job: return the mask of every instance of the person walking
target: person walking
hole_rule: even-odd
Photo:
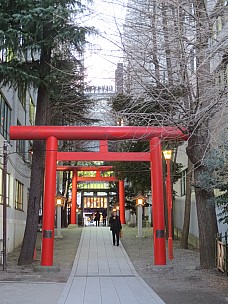
[[[120,232],[122,228],[122,227],[119,216],[118,216],[116,211],[113,211],[113,215],[110,218],[110,230],[112,231],[113,243],[114,247],[116,243],[117,246],[119,246],[119,242]]]
[[[98,210],[95,215],[96,226],[99,226],[100,220],[100,213]]]
[[[104,226],[106,226],[106,224],[107,212],[105,208],[102,213],[103,225]]]

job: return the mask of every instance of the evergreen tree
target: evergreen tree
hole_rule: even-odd
[[[54,63],[58,60],[65,59],[65,53],[60,51],[63,49],[68,49],[78,54],[82,53],[85,42],[85,35],[92,30],[82,26],[76,22],[85,9],[80,1],[70,0],[62,0],[58,1],[52,0],[37,1],[29,0],[10,1],[1,1],[0,6],[0,48],[5,55],[4,60],[0,65],[0,78],[2,81],[2,85],[9,84],[13,85],[15,88],[22,83],[37,88],[37,104],[35,125],[51,125],[51,112],[50,93],[53,80]],[[25,232],[21,251],[18,263],[19,265],[32,263],[36,239],[38,219],[38,214],[43,186],[44,158],[44,142],[40,141],[34,141],[33,146],[33,158],[31,172],[31,180]]]

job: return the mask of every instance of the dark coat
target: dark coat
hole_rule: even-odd
[[[96,212],[95,217],[95,221],[100,221],[100,213],[98,212]]]
[[[106,218],[107,217],[107,213],[106,210],[103,210],[102,214],[103,218]]]
[[[121,232],[119,231],[123,228],[122,227],[119,216],[117,214],[115,219],[114,220],[113,216],[111,216],[109,221],[110,225],[110,230],[114,231],[115,232]]]

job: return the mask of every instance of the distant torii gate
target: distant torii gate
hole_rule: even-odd
[[[152,170],[151,179],[152,183],[153,213],[154,260],[154,265],[166,265],[164,207],[163,188],[161,140],[187,140],[188,135],[183,133],[183,128],[182,130],[176,127],[135,127],[119,126],[115,127],[109,126],[100,127],[94,126],[87,127],[75,126],[10,126],[10,139],[21,140],[46,140],[45,180],[44,199],[43,229],[41,266],[53,266],[54,236],[54,221],[55,205],[56,183],[56,168],[57,160],[80,160],[137,161],[150,161]],[[101,152],[58,152],[58,140],[128,140],[126,139],[146,140],[150,140],[150,153],[134,152],[107,152],[107,142]]]
[[[124,187],[124,183],[123,179],[118,181],[115,177],[112,176],[108,177],[102,177],[99,172],[112,171],[113,171],[113,166],[61,166],[57,166],[57,171],[71,171],[73,172],[72,183],[72,195],[71,206],[71,224],[77,224],[77,214],[76,216],[77,210],[76,211],[77,201],[77,182],[80,181],[111,181],[118,182],[119,188],[119,199],[120,217],[121,223],[124,224],[126,223],[125,216],[125,202]],[[77,174],[78,171],[96,171],[96,177],[78,177]]]

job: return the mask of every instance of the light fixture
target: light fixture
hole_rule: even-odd
[[[139,206],[143,206],[146,199],[146,197],[141,194],[138,194],[137,196],[132,199],[135,200],[136,200],[136,205]]]
[[[63,206],[65,202],[66,198],[60,195],[57,195],[56,198],[56,206]]]
[[[172,150],[164,150],[163,153],[165,160],[171,160],[172,156]]]
[[[33,151],[32,146],[28,151],[29,154],[33,155]]]
[[[144,200],[142,199],[144,198],[139,198],[136,200],[136,204],[139,205],[143,205]]]
[[[141,193],[139,194],[135,197],[132,199],[136,200],[137,212],[137,220],[138,232],[138,236],[139,238],[142,237],[142,212],[144,203],[146,199],[145,195],[144,197]]]

